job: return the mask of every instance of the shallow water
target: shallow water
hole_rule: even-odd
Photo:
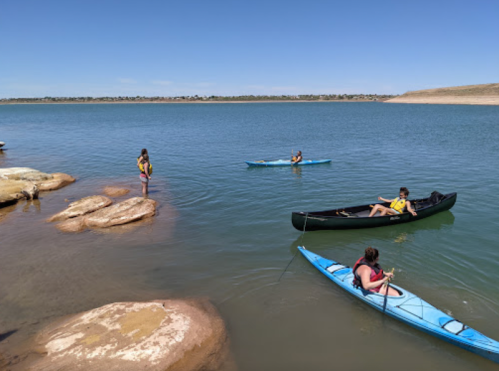
[[[368,244],[380,248],[382,266],[396,269],[396,283],[490,337],[499,341],[499,286],[490,283],[499,281],[497,234],[499,217],[494,201],[498,192],[499,107],[408,105],[372,103],[277,103],[263,104],[18,105],[0,107],[0,140],[7,143],[0,155],[0,167],[27,166],[47,172],[65,172],[77,177],[76,183],[58,191],[43,194],[39,202],[17,204],[0,225],[0,332],[20,330],[9,339],[23,339],[51,320],[115,301],[208,296],[226,319],[236,364],[240,370],[329,370],[343,365],[354,369],[374,364],[384,368],[403,362],[405,370],[418,370],[430,366],[442,370],[495,369],[498,365],[383,316],[333,285],[298,254],[279,282],[279,278],[300,244],[328,258],[352,265]],[[148,148],[154,168],[150,197],[159,202],[158,216],[126,233],[122,230],[64,234],[43,220],[67,206],[66,201],[100,193],[105,185],[131,186],[133,197],[141,189],[134,161],[143,146]],[[376,202],[378,195],[395,198],[401,185],[409,188],[413,198],[427,197],[434,189],[443,193],[458,192],[458,201],[450,211],[410,224],[364,230],[300,233],[291,226],[291,211],[325,209]],[[245,160],[288,158],[292,151],[302,150],[306,159],[332,158],[331,164],[297,168],[247,168]]]

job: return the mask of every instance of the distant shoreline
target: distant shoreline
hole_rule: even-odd
[[[74,101],[45,101],[23,102],[8,101],[0,102],[0,105],[28,105],[32,104],[36,105],[43,104],[222,104],[253,103],[315,103],[339,103],[346,102],[350,103],[354,102],[369,103],[373,103],[386,101],[388,99],[380,99],[376,101],[372,100],[350,100],[344,99],[342,100],[252,100],[230,101],[214,101],[192,100],[182,100],[160,101],[149,101],[145,100],[137,101],[86,101],[82,102]]]

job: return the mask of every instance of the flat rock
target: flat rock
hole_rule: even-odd
[[[134,197],[113,205],[101,209],[86,215],[67,220],[57,224],[57,228],[65,232],[78,232],[88,228],[106,228],[129,223],[154,216],[156,211],[156,201],[140,197]]]
[[[129,193],[130,191],[129,189],[112,186],[105,186],[103,190],[104,194],[110,197],[118,197],[123,196]]]
[[[165,300],[148,302],[124,302],[111,304],[79,314],[46,328],[36,337],[33,351],[44,356],[33,363],[29,370],[55,371],[60,370],[71,371],[76,370],[95,371],[99,370],[112,371],[142,371],[219,370],[227,358],[228,352],[228,341],[224,323],[213,306],[207,300]]]
[[[62,221],[68,219],[88,214],[108,206],[112,204],[112,200],[104,196],[97,195],[87,197],[69,204],[67,209],[60,212],[47,219],[48,222]]]
[[[91,227],[103,228],[117,225],[126,224],[135,221],[154,216],[156,209],[156,201],[140,197],[134,197],[95,212],[87,216],[85,222],[86,226]]]

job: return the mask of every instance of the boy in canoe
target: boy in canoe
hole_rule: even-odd
[[[379,210],[380,216],[389,215],[393,215],[402,214],[405,210],[403,209],[407,208],[407,211],[411,213],[414,217],[418,214],[412,209],[410,201],[406,200],[409,194],[409,190],[405,187],[401,187],[400,190],[399,197],[391,200],[378,197],[378,200],[390,203],[390,207],[386,207],[380,204],[376,204],[372,209],[369,215],[370,218],[375,215]]]
[[[296,157],[293,156],[291,160],[291,164],[293,164],[301,162],[303,160],[302,156],[302,152],[300,151],[298,151]]]

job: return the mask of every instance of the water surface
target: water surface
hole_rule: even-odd
[[[9,149],[0,154],[0,167],[27,166],[47,172],[66,172],[78,178],[76,183],[59,191],[42,194],[40,202],[19,203],[0,225],[0,332],[19,330],[12,339],[25,337],[59,316],[84,311],[113,301],[158,299],[176,297],[210,297],[226,321],[239,370],[324,370],[344,366],[355,369],[375,364],[381,369],[404,363],[404,370],[421,370],[424,366],[442,370],[496,369],[498,365],[383,316],[336,287],[298,255],[278,282],[300,243],[323,256],[352,265],[369,244],[380,249],[382,266],[396,269],[396,283],[492,338],[499,340],[499,287],[493,283],[499,281],[497,234],[499,218],[494,200],[499,192],[498,150],[499,142],[499,107],[360,103],[259,103],[248,104],[0,105],[0,138]],[[128,233],[89,232],[65,235],[43,220],[66,207],[66,201],[100,193],[105,185],[131,186],[133,196],[141,190],[135,160],[144,146],[149,150],[154,169],[150,197],[159,202],[158,216]],[[291,226],[291,211],[318,210],[376,202],[378,196],[396,197],[400,186],[408,187],[413,198],[427,197],[433,190],[458,193],[458,201],[452,210],[411,224],[365,230],[300,233]],[[302,150],[306,159],[332,158],[332,164],[297,168],[247,168],[245,160],[289,158],[291,151]]]

